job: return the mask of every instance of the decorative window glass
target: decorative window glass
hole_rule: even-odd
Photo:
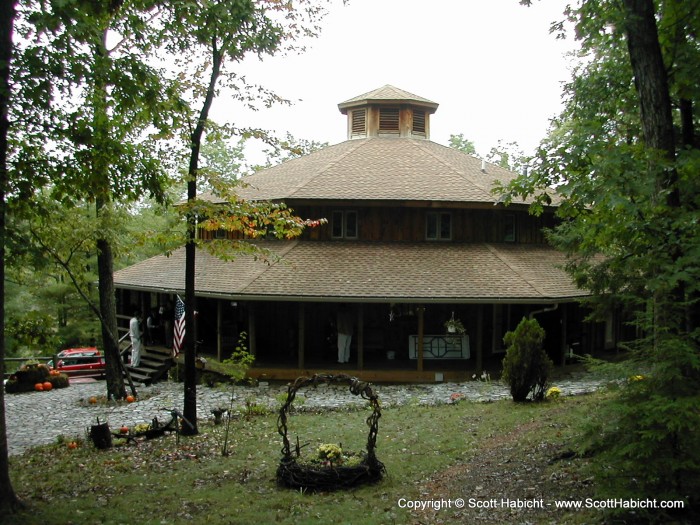
[[[426,238],[429,240],[451,240],[452,236],[451,233],[451,214],[447,212],[429,212],[426,216]]]
[[[516,242],[516,226],[515,215],[511,214],[507,214],[505,217],[504,228],[504,242]]]
[[[352,110],[351,131],[351,136],[366,136],[366,109]]]
[[[332,212],[332,223],[331,227],[332,233],[332,238],[337,239],[356,239],[358,236],[358,220],[356,211],[343,211],[337,210]]]
[[[398,134],[399,132],[399,108],[380,108],[379,121],[379,133]]]

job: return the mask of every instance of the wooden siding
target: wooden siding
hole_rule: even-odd
[[[303,239],[325,241],[332,240],[332,213],[337,210],[348,210],[357,211],[359,232],[357,240],[365,241],[398,242],[414,242],[418,241],[474,243],[483,242],[495,243],[506,242],[506,235],[508,216],[512,216],[515,223],[515,241],[510,241],[519,244],[546,244],[543,228],[555,226],[552,214],[535,217],[522,210],[500,209],[463,209],[356,206],[305,206],[295,208],[294,213],[304,218],[327,218],[329,223],[320,227],[307,229],[302,236]],[[451,214],[452,230],[452,241],[426,241],[426,214],[430,212],[447,212]],[[216,232],[200,231],[201,239],[216,239]],[[226,238],[241,238],[227,234]]]

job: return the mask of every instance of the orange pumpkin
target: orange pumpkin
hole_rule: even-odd
[[[120,428],[120,432],[123,434],[125,434],[129,433],[129,427],[127,426],[123,426]]]
[[[135,401],[136,400],[134,396],[132,395],[127,395],[126,400],[129,403],[131,403]]]
[[[93,396],[94,397],[90,397],[88,400],[90,404],[96,404],[97,402],[97,398]]]
[[[48,391],[52,390],[53,386],[53,385],[51,382],[47,381],[43,383],[43,389],[44,391]]]
[[[44,389],[43,383],[36,383],[34,386],[35,391],[43,391]]]
[[[73,441],[68,443],[67,446],[70,449],[76,449],[77,447],[77,443]]]

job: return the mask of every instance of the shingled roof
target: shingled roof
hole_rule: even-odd
[[[383,104],[401,104],[410,103],[415,106],[420,106],[430,110],[431,113],[437,109],[438,104],[425,98],[416,95],[388,84],[379,88],[347,100],[338,104],[341,113],[346,113],[349,108],[368,105],[374,102],[379,102]]]
[[[546,246],[494,244],[336,242],[296,241],[267,241],[259,244],[284,256],[284,261],[269,265],[246,255],[227,262],[199,249],[196,258],[196,295],[237,299],[317,300],[406,302],[417,301],[426,303],[437,302],[543,303],[573,300],[584,295],[561,268],[565,260],[564,255]],[[116,272],[114,277],[117,287],[164,293],[182,292],[185,268],[184,248],[168,256],[157,256]]]
[[[242,180],[250,186],[239,190],[240,197],[256,200],[304,200],[419,201],[427,201],[461,203],[494,203],[498,199],[492,192],[495,181],[508,182],[518,174],[491,163],[484,163],[482,172],[482,160],[455,149],[426,140],[405,138],[383,138],[373,137],[346,141],[299,158],[293,159],[256,173]],[[211,194],[203,194],[202,198],[217,201]]]

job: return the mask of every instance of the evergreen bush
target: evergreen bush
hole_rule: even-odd
[[[597,494],[599,498],[654,498],[660,500],[683,500],[686,508],[672,511],[656,509],[636,509],[636,519],[641,522],[669,522],[681,516],[699,518],[697,509],[700,504],[700,355],[695,341],[687,337],[671,337],[643,341],[631,348],[631,358],[620,364],[603,364],[602,368],[608,373],[618,368],[617,388],[611,392],[610,400],[602,407],[599,415],[582,436],[581,453],[593,457]]]
[[[519,402],[526,401],[529,395],[536,401],[543,400],[549,375],[553,367],[553,363],[544,350],[542,345],[545,337],[545,332],[536,319],[523,318],[514,331],[507,332],[504,337],[504,341],[507,347],[506,356],[503,360],[502,378],[509,386],[511,395],[514,401]]]

